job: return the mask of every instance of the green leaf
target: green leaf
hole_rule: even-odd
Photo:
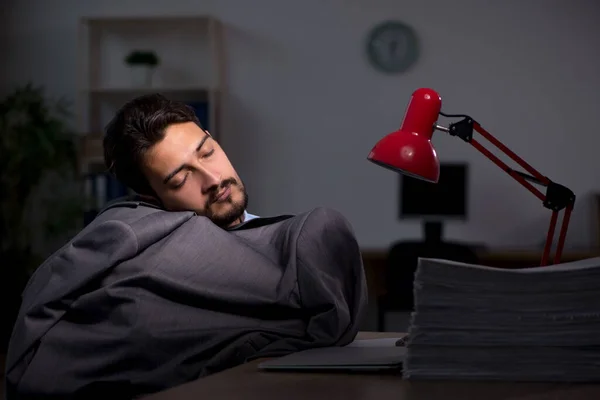
[[[39,226],[31,228],[23,220],[32,194],[49,173],[57,172],[65,177],[74,175],[77,162],[76,141],[77,135],[69,129],[70,103],[64,99],[54,100],[45,94],[44,88],[29,83],[16,89],[0,101],[0,188],[0,234],[3,238],[1,245],[0,252],[10,251],[15,252],[24,251],[30,247],[30,243],[22,242],[31,236],[31,230],[46,227],[46,235],[54,236],[70,229],[80,219],[82,199],[70,198],[59,190],[53,191],[52,198],[45,206],[53,210],[47,221],[39,221]]]

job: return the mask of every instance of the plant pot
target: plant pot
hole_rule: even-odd
[[[153,66],[143,65],[130,65],[131,82],[134,87],[152,87],[152,81],[155,68]]]

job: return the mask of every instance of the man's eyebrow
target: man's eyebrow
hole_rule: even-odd
[[[169,180],[170,180],[181,171],[185,168],[185,164],[181,165],[166,176],[163,181],[163,184],[167,184]],[[207,132],[206,134],[199,143],[194,151],[198,152],[202,147],[206,141],[210,136]]]

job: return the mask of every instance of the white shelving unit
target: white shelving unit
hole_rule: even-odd
[[[141,95],[158,92],[170,98],[198,104],[205,108],[209,131],[218,138],[220,134],[220,114],[219,99],[224,87],[224,58],[221,23],[211,16],[158,16],[154,17],[98,17],[81,19],[79,27],[78,89],[77,104],[77,129],[83,134],[80,155],[80,170],[84,174],[94,170],[93,165],[103,164],[102,145],[103,129],[118,108],[129,100]],[[158,55],[160,62],[154,73],[152,85],[147,87],[136,86],[131,78],[131,72],[124,60],[127,54],[135,50],[152,50]]]
[[[81,19],[79,27],[78,72],[78,90],[76,102],[77,129],[82,135],[79,152],[79,171],[84,184],[84,195],[90,202],[83,217],[85,225],[112,199],[125,195],[128,191],[106,172],[103,157],[103,139],[105,126],[121,106],[131,99],[145,94],[160,93],[169,98],[186,102],[195,108],[201,120],[214,137],[220,138],[220,95],[224,88],[224,67],[221,23],[211,16],[158,16],[154,17],[98,17]],[[132,71],[125,61],[126,55],[135,50],[140,51],[152,51],[159,57],[159,63],[155,69],[150,86],[139,86],[139,80],[132,79]]]

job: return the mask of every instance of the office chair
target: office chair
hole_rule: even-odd
[[[465,244],[441,241],[437,242],[425,241],[405,241],[395,243],[390,249],[387,260],[385,286],[386,284],[386,293],[377,299],[378,331],[385,331],[386,313],[392,311],[412,312],[414,308],[413,286],[414,278],[419,258],[437,258],[467,263],[478,264],[478,259],[475,247]]]

